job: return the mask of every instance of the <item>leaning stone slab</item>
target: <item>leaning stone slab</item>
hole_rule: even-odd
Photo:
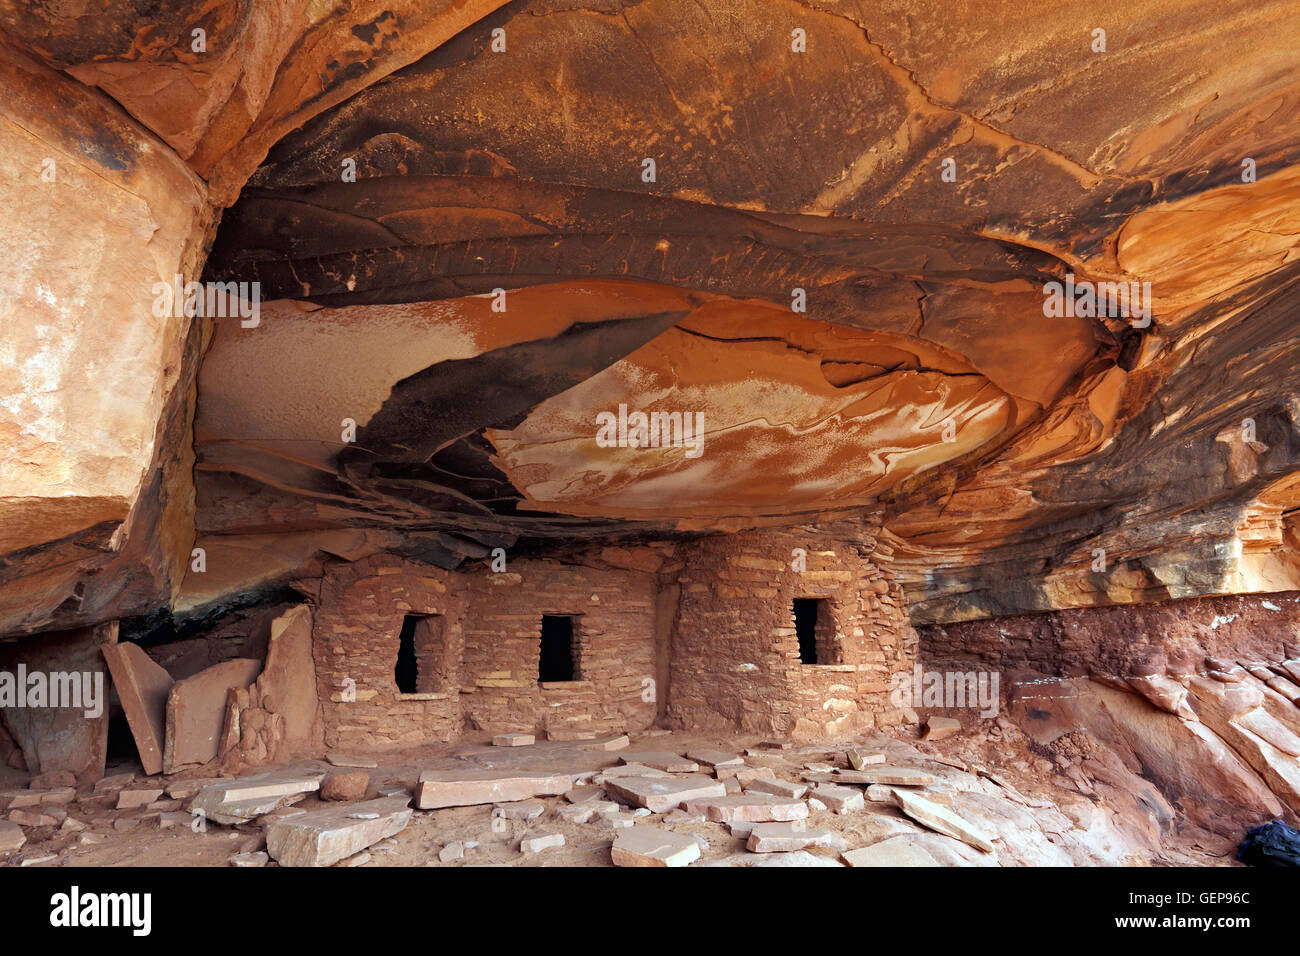
[[[621,759],[624,764],[631,764],[635,763],[665,772],[676,773],[692,773],[699,770],[698,764],[675,753],[665,752],[648,751],[622,754]]]
[[[813,847],[829,846],[840,849],[844,847],[843,841],[825,829],[804,829],[801,823],[783,822],[755,823],[748,835],[746,847],[750,852],[762,853],[779,852],[790,852]]]
[[[725,785],[703,774],[692,774],[684,777],[657,778],[653,777],[624,777],[605,781],[604,788],[608,793],[636,806],[643,807],[655,813],[662,813],[680,806],[688,800],[726,796]]]
[[[611,850],[612,861],[617,867],[680,867],[688,865],[700,857],[700,846],[694,837],[646,826],[622,830],[615,836]]]
[[[145,772],[152,775],[162,773],[166,728],[167,699],[174,683],[172,677],[141,648],[133,643],[105,644],[101,649],[120,699]]]
[[[895,836],[867,847],[847,851],[841,854],[841,859],[850,866],[857,867],[937,867],[941,864],[922,846],[906,836]]]
[[[699,799],[688,801],[685,805],[686,812],[703,812],[709,821],[729,823],[739,821],[766,822],[782,822],[807,818],[808,812],[807,804],[797,799],[752,793]]]
[[[163,757],[163,772],[170,773],[180,767],[192,764],[205,764],[217,757],[224,722],[227,691],[235,687],[246,689],[255,681],[262,669],[262,662],[253,659],[235,658],[212,666],[189,678],[177,682],[171,687],[166,704],[166,722]]]
[[[905,814],[923,825],[935,831],[962,841],[984,852],[992,852],[994,848],[988,837],[976,827],[941,805],[910,792],[902,790],[895,790],[894,794],[896,802]]]
[[[525,800],[540,796],[562,795],[572,788],[572,779],[568,774],[560,773],[490,770],[425,771],[420,776],[416,794],[416,806],[420,809],[433,809],[455,806],[467,806]]]
[[[284,743],[293,751],[299,751],[322,739],[323,732],[319,721],[315,666],[312,649],[312,608],[305,604],[298,604],[271,621],[267,653],[257,684],[263,707],[280,717]]]
[[[355,855],[368,847],[399,832],[407,826],[412,814],[408,799],[398,798],[383,798],[345,806],[309,812],[273,822],[266,827],[267,853],[283,867],[326,867]]]
[[[249,821],[280,808],[310,792],[319,790],[324,774],[317,772],[293,775],[274,772],[212,784],[203,788],[195,795],[189,806],[190,813],[200,813],[207,819],[226,825],[235,825]]]

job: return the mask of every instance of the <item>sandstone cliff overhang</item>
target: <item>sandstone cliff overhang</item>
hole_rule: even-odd
[[[11,450],[0,465],[0,513],[14,516],[0,545],[0,633],[70,627],[170,606],[195,610],[290,578],[321,558],[390,550],[450,566],[499,546],[593,538],[665,537],[862,515],[878,523],[917,622],[1297,586],[1296,238],[1300,233],[1300,66],[1293,4],[1277,1],[1229,11],[1137,1],[1104,25],[1046,3],[1001,13],[904,2],[527,3],[270,4],[247,11],[234,1],[58,18],[42,7],[0,6],[10,98],[1,108],[17,272],[7,291],[0,427]],[[259,323],[153,315],[154,283],[177,275],[260,285]],[[701,416],[705,450],[605,448],[594,440],[598,415],[623,408]],[[1043,290],[1068,282],[1137,290],[1122,308],[1056,311]]]

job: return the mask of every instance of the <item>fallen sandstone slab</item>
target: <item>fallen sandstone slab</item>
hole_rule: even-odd
[[[0,824],[0,853],[14,852],[22,848],[25,842],[25,836],[19,824],[4,819]]]
[[[936,779],[932,774],[919,770],[881,765],[868,767],[861,770],[837,770],[829,772],[807,772],[802,775],[805,780],[817,783],[852,784],[864,785],[877,784],[918,787],[932,785]]]
[[[744,759],[739,755],[723,751],[711,749],[691,750],[686,754],[687,758],[701,764],[714,767],[735,767],[744,765]]]
[[[692,773],[699,770],[699,765],[694,761],[670,752],[647,751],[622,754],[620,758],[624,764],[638,764],[668,773]]]
[[[962,841],[986,853],[992,852],[994,848],[989,837],[976,827],[941,805],[910,792],[900,789],[894,791],[895,800],[904,813],[917,822],[935,831]]]
[[[698,859],[700,855],[699,843],[691,836],[646,826],[623,830],[615,836],[611,850],[611,857],[614,865],[624,867],[683,867]]]
[[[833,859],[809,853],[805,850],[789,852],[765,853],[759,854],[746,852],[735,854],[715,860],[700,864],[706,867],[838,867],[843,864]]]
[[[140,646],[132,643],[105,644],[101,649],[120,700],[145,773],[153,776],[163,771],[166,736],[167,701],[175,682],[169,673],[152,659]]]
[[[319,790],[324,774],[320,772],[301,774],[289,774],[274,772],[210,784],[197,792],[189,804],[191,814],[202,814],[205,818],[221,824],[232,825],[248,822],[303,798],[307,793]]]
[[[608,793],[629,803],[659,814],[676,808],[689,800],[727,796],[724,784],[702,774],[692,774],[684,777],[674,778],[640,777],[624,777],[605,781],[604,788]]]
[[[865,803],[863,792],[855,788],[831,784],[819,784],[811,795],[825,805],[827,809],[839,813],[844,813],[865,809]]]
[[[492,745],[499,747],[513,747],[530,746],[535,744],[535,735],[523,733],[503,733],[495,735],[492,739]]]
[[[413,812],[406,798],[397,797],[379,799],[351,805],[309,812],[273,822],[266,827],[266,851],[281,867],[325,867],[353,856],[370,846],[403,830],[409,822]]]
[[[559,773],[483,769],[476,770],[426,771],[420,775],[416,793],[416,807],[420,809],[436,809],[446,807],[510,802],[563,794],[572,789],[573,781],[569,774]]]
[[[758,792],[796,799],[801,798],[806,794],[809,788],[807,784],[800,784],[772,778],[765,778],[759,777],[744,785],[746,792]]]
[[[840,858],[851,867],[939,867],[939,863],[925,848],[908,837],[899,835],[869,846],[843,852]]]
[[[831,847],[835,849],[843,849],[845,845],[842,839],[833,835],[828,829],[807,829],[799,822],[770,822],[754,824],[748,835],[746,847],[748,851],[758,853],[789,852],[803,850],[812,847]]]
[[[206,764],[217,757],[224,723],[227,691],[234,687],[246,689],[256,680],[262,669],[262,661],[248,658],[233,658],[208,668],[171,686],[166,700],[164,746],[162,761],[162,772],[171,773],[182,766]]]
[[[687,812],[701,812],[709,821],[727,823],[740,821],[763,822],[785,822],[807,818],[808,806],[799,799],[754,793],[697,799],[686,802],[684,807]]]

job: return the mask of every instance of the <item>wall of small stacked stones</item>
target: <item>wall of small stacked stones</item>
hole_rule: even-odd
[[[891,677],[911,671],[917,652],[917,636],[907,621],[902,591],[856,545],[812,531],[766,531],[709,537],[683,546],[679,601],[672,645],[667,720],[675,727],[785,734],[813,740],[901,724],[908,716],[890,701]],[[791,607],[794,598],[820,598],[829,602],[840,664],[802,664]]]
[[[407,614],[443,614],[443,638],[450,643],[450,660],[459,661],[463,653],[464,589],[458,574],[390,555],[380,555],[353,562],[328,565],[321,582],[319,604],[313,622],[313,647],[319,695],[324,704],[325,742],[329,748],[372,748],[399,747],[457,739],[464,724],[456,675],[448,691],[434,694],[402,695],[394,680],[403,622]]]
[[[633,571],[601,569],[552,561],[523,559],[510,562],[505,572],[478,571],[465,575],[467,609],[462,677],[466,717],[473,728],[494,732],[546,732],[555,738],[574,732],[616,733],[647,728],[655,719],[655,575]],[[543,615],[573,616],[577,664],[574,681],[538,683],[538,662]]]
[[[330,566],[323,577],[312,636],[319,692],[324,705],[327,747],[397,747],[458,739],[464,731],[553,733],[620,732],[648,727],[655,718],[655,576],[641,572],[599,569],[544,560],[513,560],[506,572],[494,573],[482,566],[454,573],[390,555]],[[439,614],[450,667],[444,692],[401,695],[393,678],[406,614]],[[542,684],[537,680],[542,615],[572,615],[575,619],[577,680]]]

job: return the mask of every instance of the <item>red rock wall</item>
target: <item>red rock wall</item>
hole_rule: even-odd
[[[927,667],[948,661],[978,661],[987,667],[1008,672],[1027,670],[1065,677],[1089,674],[1186,673],[1202,668],[1206,654],[1227,659],[1288,660],[1300,655],[1300,591],[1269,594],[1198,598],[1158,603],[1068,610],[920,628],[921,656]]]
[[[673,726],[740,730],[815,738],[898,724],[904,715],[888,701],[891,675],[911,669],[916,654],[916,635],[906,620],[901,593],[878,567],[847,544],[826,542],[821,536],[796,532],[764,532],[710,537],[683,547],[680,598],[672,647],[671,676],[667,716]],[[794,598],[825,598],[829,603],[840,664],[812,665],[801,663],[791,607]],[[791,567],[796,547],[806,550],[806,569],[798,572]]]

